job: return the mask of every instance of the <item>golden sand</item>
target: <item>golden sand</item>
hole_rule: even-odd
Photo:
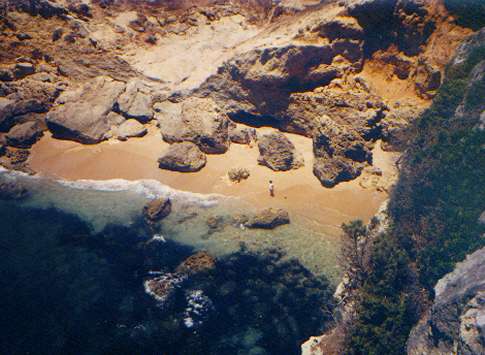
[[[145,179],[155,179],[175,189],[200,193],[215,193],[242,198],[259,208],[272,207],[286,208],[291,214],[329,226],[337,226],[346,221],[357,218],[368,220],[374,215],[383,201],[387,199],[387,193],[370,188],[364,188],[359,184],[366,174],[351,182],[342,183],[332,189],[324,188],[312,173],[312,141],[308,138],[292,134],[286,134],[306,160],[304,167],[286,172],[275,172],[257,163],[258,151],[256,146],[232,144],[227,153],[220,155],[208,155],[207,166],[197,173],[181,173],[158,169],[157,160],[169,145],[162,140],[159,132],[155,126],[151,126],[148,135],[142,138],[132,138],[125,142],[112,140],[93,145],[84,145],[74,142],[54,139],[48,134],[33,146],[30,161],[31,167],[41,175],[70,180],[89,179],[93,180],[122,179],[132,180]],[[389,179],[396,175],[395,166],[396,154],[383,152],[378,143],[374,151],[374,165],[383,171],[383,179]],[[229,169],[243,166],[248,169],[251,175],[248,179],[239,183],[231,183],[227,176]],[[276,193],[275,197],[269,196],[268,185],[270,179],[274,182]],[[269,130],[265,128],[258,131]]]

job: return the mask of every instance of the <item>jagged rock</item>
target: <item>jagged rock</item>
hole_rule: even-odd
[[[179,113],[174,115],[164,115],[159,121],[162,134],[164,140],[170,143],[179,142],[190,142],[195,143],[204,152],[208,154],[218,154],[226,152],[230,143],[228,133],[229,119],[219,109],[215,103],[210,99],[190,98],[182,103]]]
[[[75,1],[69,4],[68,9],[72,12],[85,17],[92,17],[92,10],[89,4],[84,1],[78,0]]]
[[[416,71],[416,75],[415,84],[417,93],[421,96],[427,98],[431,98],[436,94],[436,90],[440,87],[441,83],[441,72],[427,63],[423,62],[418,67]]]
[[[238,183],[249,178],[250,174],[249,170],[244,168],[234,168],[230,170],[229,169],[228,175],[229,179],[233,182],[237,182]]]
[[[256,136],[256,130],[252,128],[242,127],[238,125],[234,124],[233,124],[229,126],[229,137],[231,141],[231,142],[239,144],[250,144],[251,140]]]
[[[194,143],[188,142],[184,142],[180,143],[176,143],[172,144],[166,153],[158,160],[159,166],[162,169],[184,172],[195,172],[200,170],[206,165],[206,156]]]
[[[8,145],[20,148],[28,148],[38,140],[43,134],[43,128],[38,121],[30,121],[17,125],[10,130],[6,136],[7,143]]]
[[[344,68],[336,67],[332,65],[333,58],[338,55],[348,56],[350,61],[354,61],[348,44],[336,43],[318,46],[308,45],[297,46],[293,45],[272,48],[256,49],[243,54],[221,66],[216,74],[209,78],[199,89],[202,95],[211,95],[225,111],[234,114],[247,114],[261,118],[269,116],[275,120],[275,124],[292,119],[285,111],[288,107],[289,95],[293,92],[309,91],[317,87],[326,85],[336,78],[341,76]]]
[[[339,158],[315,158],[314,162],[313,171],[314,175],[318,178],[322,185],[328,188],[334,187],[336,185],[341,182],[349,181],[357,177],[361,174],[363,168],[362,164],[355,163],[349,159]]]
[[[46,18],[49,18],[54,16],[63,17],[68,13],[67,9],[62,5],[49,0],[15,0],[15,6],[21,11],[26,12],[34,16],[40,15]]]
[[[29,75],[31,75],[35,73],[35,67],[33,64],[24,62],[22,63],[17,63],[15,66],[14,71],[13,73],[16,79],[21,79]]]
[[[0,200],[19,200],[28,197],[29,192],[25,186],[17,181],[0,181]]]
[[[172,204],[170,199],[162,197],[151,201],[144,207],[143,212],[144,217],[147,222],[152,223],[157,222],[167,217],[171,212]]]
[[[289,216],[288,212],[282,209],[275,209],[269,208],[264,210],[263,210],[254,216],[250,217],[246,225],[249,228],[274,229],[275,228],[282,225],[289,224],[290,222]]]
[[[403,151],[412,137],[411,136],[412,132],[410,129],[410,124],[422,114],[422,108],[407,105],[404,106],[395,108],[391,110],[381,122],[383,144],[382,145],[383,149],[387,151]]]
[[[180,274],[191,275],[198,273],[207,271],[213,269],[216,265],[216,261],[214,257],[213,257],[205,251],[200,251],[184,260],[176,269],[176,272]]]
[[[131,118],[136,119],[143,123],[150,121],[153,117],[152,104],[152,99],[151,95],[144,91],[143,86],[141,83],[135,80],[127,84],[125,92],[119,97],[116,106],[116,110],[118,111],[127,118]]]
[[[155,299],[163,304],[169,301],[177,287],[180,287],[182,283],[186,280],[187,276],[185,275],[180,275],[176,273],[167,273],[159,277],[148,280],[144,282],[145,291]]]
[[[43,101],[46,99],[50,100],[50,98],[41,97],[35,98],[36,94],[32,93],[31,99],[23,99],[23,97],[16,101],[8,98],[0,98],[0,131],[6,132],[18,122],[22,116],[32,113],[41,113],[47,111],[50,105],[50,102]],[[26,96],[30,93],[27,92],[25,96]]]
[[[147,130],[141,123],[136,120],[132,119],[128,119],[130,120],[127,120],[118,127],[116,129],[116,135],[119,140],[127,140],[127,138],[132,137],[141,137],[147,134]]]
[[[77,89],[64,92],[57,101],[58,105],[50,111],[46,118],[47,125],[55,138],[74,140],[82,143],[89,144],[97,143],[105,139],[110,127],[107,117],[124,88],[124,84],[105,77],[97,77],[83,86]]]
[[[266,166],[275,171],[285,171],[298,168],[303,165],[303,158],[297,153],[293,144],[286,136],[281,133],[273,133],[264,135],[258,139],[258,146],[260,155],[258,159],[258,163]]]
[[[485,329],[485,247],[467,256],[465,261],[457,264],[454,270],[438,281],[435,287],[435,298],[432,306],[429,311],[412,330],[407,343],[407,355],[420,355],[424,354],[433,355],[450,354],[454,353],[468,355],[477,355],[485,353],[485,344],[483,340]]]

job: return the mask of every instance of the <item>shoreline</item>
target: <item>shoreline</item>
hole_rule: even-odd
[[[203,194],[215,194],[239,198],[259,209],[271,207],[287,209],[293,219],[307,220],[309,224],[326,225],[337,234],[342,223],[357,218],[367,221],[376,213],[380,205],[387,199],[388,195],[385,191],[377,191],[374,187],[362,188],[368,179],[372,179],[369,172],[364,171],[362,175],[353,181],[341,183],[333,188],[324,188],[312,173],[312,143],[311,138],[285,133],[305,159],[305,165],[299,169],[283,172],[275,172],[257,163],[258,149],[256,145],[252,146],[232,144],[225,154],[207,156],[207,165],[201,171],[194,173],[182,173],[159,169],[157,160],[170,144],[163,141],[158,130],[154,125],[150,125],[146,136],[141,138],[131,138],[124,143],[113,139],[94,145],[85,145],[75,142],[55,139],[48,133],[32,147],[29,165],[41,176],[71,181],[82,180],[101,180],[122,179],[132,181],[147,179],[152,179],[177,190]],[[382,170],[382,177],[376,178],[389,182],[397,177],[395,162],[399,155],[395,153],[383,152],[378,141],[374,150],[374,166]],[[226,173],[232,168],[247,168],[251,174],[249,178],[238,183],[231,183]],[[268,185],[269,180],[273,180],[276,192],[275,197],[269,196]],[[258,133],[273,130],[269,128],[259,128]]]

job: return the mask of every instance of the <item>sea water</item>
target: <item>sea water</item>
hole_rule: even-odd
[[[237,214],[254,212],[251,206],[238,199],[217,195],[204,195],[178,191],[151,180],[68,181],[54,180],[4,171],[0,171],[0,177],[26,186],[30,192],[29,197],[21,201],[0,201],[1,234],[0,257],[2,276],[0,353],[61,354],[297,354],[301,341],[324,330],[330,321],[332,292],[338,275],[335,258],[339,246],[304,220],[292,220],[292,224],[272,230],[250,230],[228,223],[215,230],[209,228],[207,220],[214,217],[224,220]],[[199,250],[204,250],[217,258],[215,269],[179,281],[168,301],[161,301],[151,296],[144,286],[145,281],[157,276],[172,275],[179,264]],[[160,196],[169,196],[174,209],[156,232],[142,221],[141,212],[146,202]]]

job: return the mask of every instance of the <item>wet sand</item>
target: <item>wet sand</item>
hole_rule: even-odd
[[[324,188],[312,173],[312,139],[292,134],[286,134],[295,145],[297,150],[303,154],[305,161],[304,167],[286,172],[275,172],[257,163],[258,151],[256,146],[251,147],[244,145],[232,144],[227,153],[222,155],[209,155],[206,167],[196,173],[181,173],[158,169],[157,160],[169,145],[162,140],[159,132],[155,126],[151,126],[148,135],[142,138],[132,138],[125,142],[111,140],[95,145],[84,145],[74,142],[54,139],[48,134],[39,141],[32,149],[30,164],[33,169],[43,176],[73,180],[88,179],[92,180],[123,179],[131,180],[146,179],[155,179],[173,188],[186,191],[201,193],[214,193],[242,198],[258,208],[279,207],[287,209],[293,217],[329,227],[328,233],[336,235],[341,223],[357,218],[368,220],[374,215],[379,207],[387,198],[387,193],[371,188],[362,188],[359,183],[365,178],[367,173],[353,181],[340,184],[332,189]],[[374,151],[374,165],[383,171],[383,179],[391,179],[396,173],[394,163],[398,155],[381,151],[380,145],[376,144]],[[237,183],[230,182],[226,173],[234,167],[243,167],[248,169],[251,175],[248,180]],[[275,197],[269,197],[268,186],[269,180],[273,180],[276,191]],[[271,130],[264,128],[257,131]]]

